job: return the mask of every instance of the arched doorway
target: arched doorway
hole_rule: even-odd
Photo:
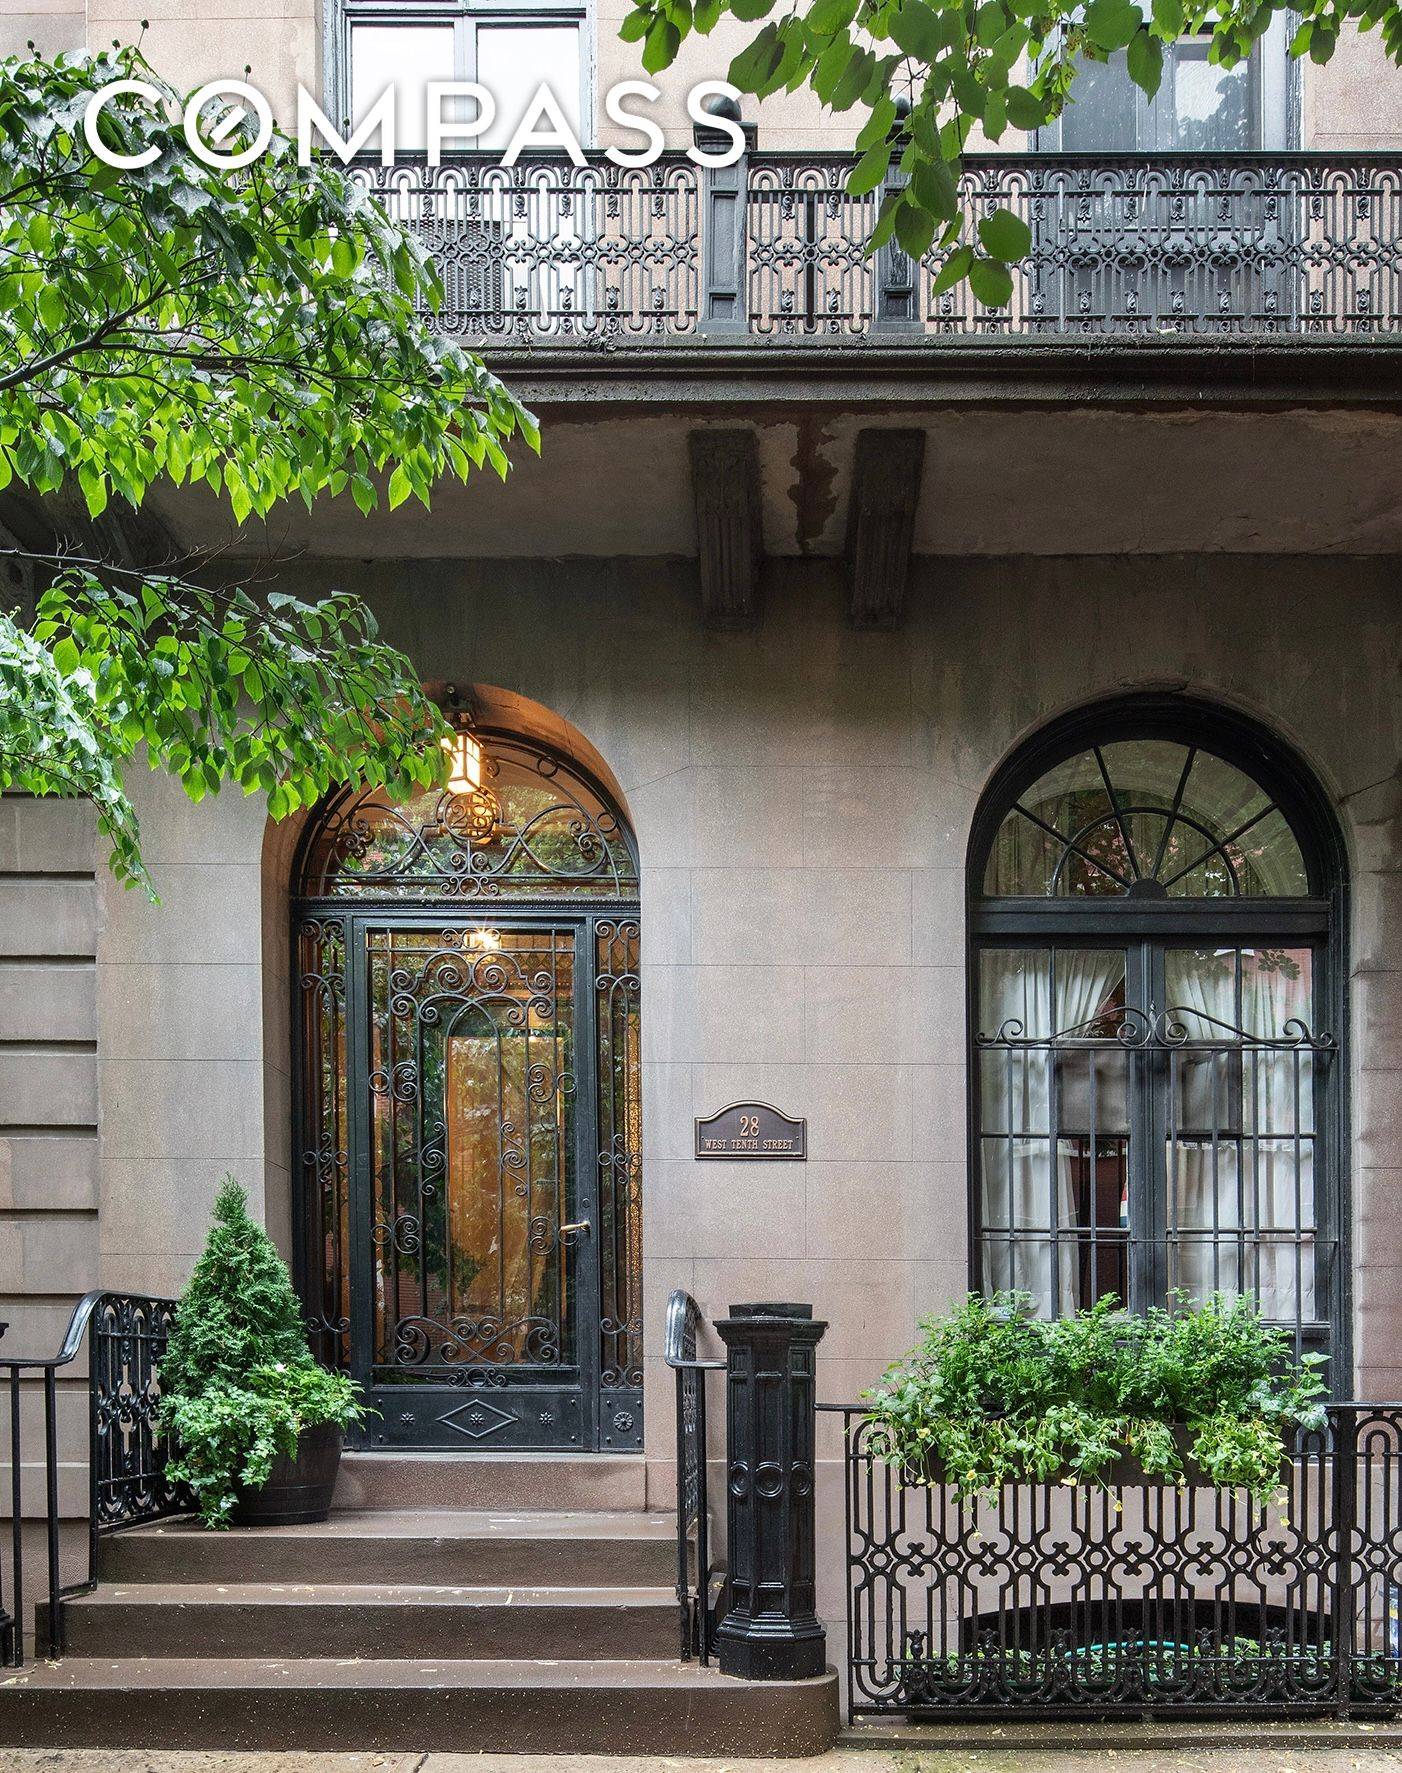
[[[1081,711],[1033,739],[997,775],[976,818],[969,870],[973,1284],[1031,1294],[1040,1313],[1059,1316],[1110,1294],[1139,1311],[1218,1293],[1247,1293],[1304,1348],[1330,1353],[1335,1385],[1347,1388],[1347,1207],[1343,1040],[1346,1034],[1342,844],[1326,798],[1304,768],[1251,722],[1183,697],[1137,697]]]
[[[642,1445],[638,865],[631,831],[603,785],[576,758],[518,732],[485,724],[472,729],[475,783],[395,805],[374,789],[332,797],[310,824],[299,849],[293,887],[296,1036],[295,1251],[299,1282],[320,1357],[358,1377],[378,1414],[362,1433],[371,1447],[629,1450]]]

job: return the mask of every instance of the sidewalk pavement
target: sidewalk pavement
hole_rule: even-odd
[[[1342,1749],[1311,1749],[1282,1743],[1280,1747],[1076,1750],[835,1749],[824,1756],[798,1761],[715,1758],[502,1755],[488,1754],[217,1753],[97,1749],[75,1750],[0,1750],[0,1767],[7,1773],[780,1773],[787,1767],[798,1773],[1112,1773],[1160,1773],[1402,1773],[1402,1749],[1361,1744]]]

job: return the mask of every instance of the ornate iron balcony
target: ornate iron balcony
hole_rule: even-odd
[[[1033,233],[1033,253],[1016,271],[1009,309],[983,309],[965,287],[934,294],[934,263],[914,263],[893,246],[869,258],[863,251],[882,193],[852,199],[843,188],[850,160],[842,154],[752,152],[735,167],[707,173],[677,152],[644,169],[619,169],[598,153],[578,168],[562,156],[539,156],[506,170],[489,154],[460,156],[441,165],[358,166],[355,174],[416,232],[439,264],[448,296],[435,324],[465,343],[617,349],[725,341],[758,344],[1024,342],[1050,337],[1362,337],[1381,343],[1402,329],[1402,156],[1291,154],[1116,156],[1006,154],[969,161],[961,187],[969,221],[1003,205],[1024,218]]]

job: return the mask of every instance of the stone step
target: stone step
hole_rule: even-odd
[[[353,1657],[379,1659],[475,1659],[643,1660],[677,1655],[680,1631],[675,1593],[668,1588],[567,1588],[334,1584],[153,1583],[107,1585],[69,1602],[65,1611],[68,1655],[196,1658],[246,1655],[251,1647],[270,1657]],[[48,1642],[47,1606],[39,1607],[39,1640]]]
[[[830,1746],[837,1728],[837,1676],[799,1682],[733,1680],[693,1664],[618,1660],[589,1662],[307,1659],[125,1659],[73,1656],[8,1672],[0,1691],[0,1746],[335,1752],[467,1752],[508,1749],[535,1754],[807,1756]]]
[[[675,1518],[671,1514],[612,1511],[572,1513],[405,1509],[364,1511],[336,1510],[326,1523],[214,1533],[183,1519],[111,1534],[100,1541],[99,1570],[102,1583],[377,1583],[442,1586],[623,1587],[671,1586],[676,1580]]]
[[[343,1454],[335,1495],[335,1507],[359,1509],[586,1510],[642,1510],[645,1506],[646,1465],[642,1455],[547,1453],[421,1453],[349,1451]]]

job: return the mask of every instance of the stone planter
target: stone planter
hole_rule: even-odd
[[[302,1430],[296,1454],[290,1458],[281,1454],[275,1459],[267,1483],[258,1490],[242,1490],[231,1517],[236,1526],[278,1526],[318,1522],[328,1518],[342,1450],[343,1430],[335,1424],[322,1424]]]

